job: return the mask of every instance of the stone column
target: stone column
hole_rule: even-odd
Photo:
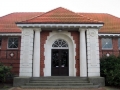
[[[34,52],[33,65],[33,77],[40,77],[40,35],[41,29],[35,29],[35,33],[34,42]]]
[[[98,77],[100,76],[100,69],[99,54],[99,48],[98,33],[98,29],[96,28],[91,28],[87,30],[87,52],[88,66],[88,77],[95,77],[93,76]]]
[[[33,36],[34,32],[32,28],[22,28],[21,44],[20,61],[20,69],[19,76],[23,76],[22,77],[24,76],[27,77],[25,76],[32,77],[32,62],[33,56],[32,58],[33,52]]]
[[[86,42],[85,38],[86,40],[85,35],[85,29],[79,29],[80,35],[80,77],[87,77],[87,69],[86,56]]]

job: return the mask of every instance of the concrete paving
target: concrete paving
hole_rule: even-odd
[[[89,88],[91,89],[87,88],[89,89],[23,89],[19,87],[13,87],[7,90],[120,90],[120,88],[107,87],[94,88]]]

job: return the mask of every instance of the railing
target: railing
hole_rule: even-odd
[[[20,63],[20,50],[0,50],[0,62],[7,66],[12,66],[12,72],[16,75],[20,74],[19,73],[19,69],[20,65],[19,67]]]

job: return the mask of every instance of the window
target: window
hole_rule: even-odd
[[[102,49],[112,49],[112,39],[110,38],[102,38]]]
[[[52,47],[68,47],[68,44],[66,43],[67,42],[61,39],[59,39],[55,41],[52,45]]]
[[[1,49],[2,40],[1,36],[0,39],[0,47]]]
[[[118,38],[118,47],[120,50],[120,38]]]
[[[8,48],[18,48],[18,38],[16,37],[10,37],[8,40]]]

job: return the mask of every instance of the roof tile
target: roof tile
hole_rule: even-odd
[[[104,22],[104,26],[99,30],[99,33],[120,33],[120,18],[113,16],[109,14],[101,13],[75,13],[71,11],[60,7],[60,8],[55,9],[46,13],[38,12],[33,12],[17,13],[12,13],[2,17],[0,17],[0,33],[19,33],[22,31],[16,26],[15,22],[28,21],[26,22],[30,21],[33,22],[34,20],[36,21],[37,21],[37,19],[36,20],[34,19],[37,18],[39,22],[39,18],[42,21],[47,22],[49,21],[55,23],[55,22],[59,22],[64,21],[66,23],[76,23],[74,22],[79,23],[79,20],[83,20],[81,21],[85,22],[89,21],[90,22],[96,21],[95,22],[103,21]]]
[[[58,8],[57,8],[48,12],[45,13],[34,18],[26,20],[27,21],[18,22],[21,23],[104,23],[93,19],[88,18],[83,16],[71,11],[61,7]]]

